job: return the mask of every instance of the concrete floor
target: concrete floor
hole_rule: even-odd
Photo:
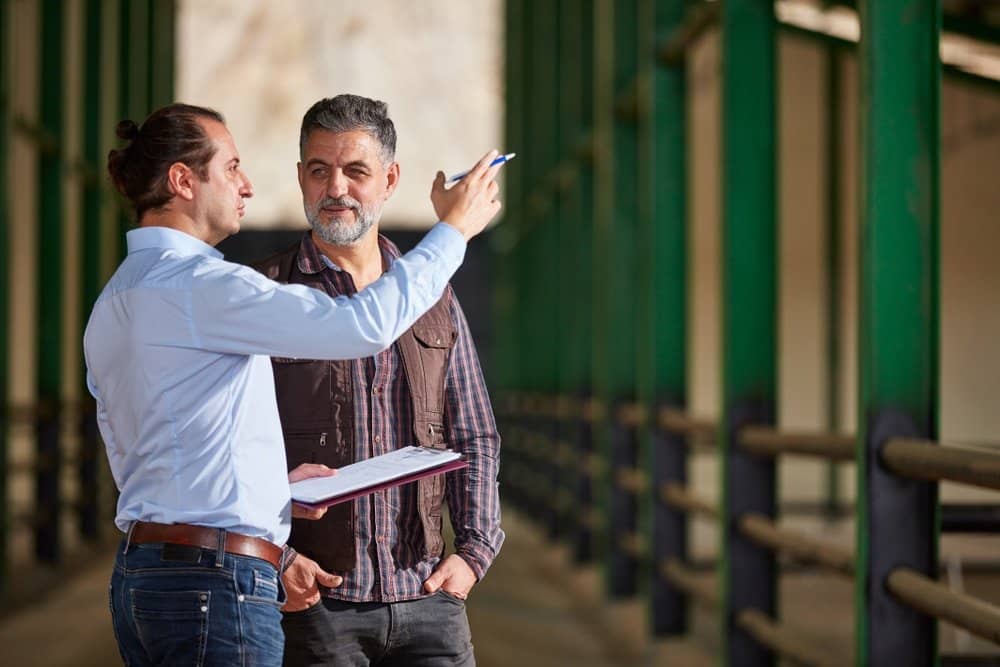
[[[572,567],[565,549],[548,543],[535,526],[513,511],[505,511],[504,524],[508,537],[500,558],[469,598],[468,609],[479,667],[537,667],[559,665],[598,667],[666,665],[673,667],[697,667],[715,664],[719,642],[718,619],[716,611],[695,606],[691,618],[691,632],[685,638],[654,642],[648,638],[645,609],[640,601],[610,603],[603,598],[597,569]],[[34,604],[0,620],[0,645],[5,646],[0,663],[28,667],[92,667],[121,664],[114,643],[107,606],[107,584],[112,554],[106,553]],[[853,641],[853,583],[841,577],[807,570],[792,570],[782,577],[780,587],[782,616],[799,637],[834,657],[836,664],[850,664]],[[969,636],[941,623],[941,649],[1000,653],[1000,647]],[[942,541],[943,561],[950,552],[997,557],[996,538],[959,540],[949,536]],[[964,589],[997,604],[1000,600],[1000,574],[966,574]],[[827,537],[849,542],[849,524],[822,528]]]

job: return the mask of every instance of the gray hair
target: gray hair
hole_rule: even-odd
[[[381,148],[381,156],[385,164],[393,161],[396,148],[396,132],[393,122],[388,116],[387,103],[351,94],[342,94],[331,98],[324,98],[315,103],[306,113],[303,118],[300,135],[300,159],[304,154],[305,145],[312,131],[319,129],[333,132],[364,131],[377,140]]]

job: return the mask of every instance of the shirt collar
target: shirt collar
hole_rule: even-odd
[[[319,251],[311,236],[311,232],[307,231],[304,235],[301,244],[297,262],[299,270],[304,274],[317,274],[328,268],[337,271],[343,270]],[[392,266],[394,259],[400,256],[399,248],[380,233],[378,237],[379,244],[386,266]]]
[[[152,248],[169,249],[175,251],[181,255],[200,255],[222,259],[224,255],[216,249],[191,235],[175,229],[161,226],[149,226],[131,230],[126,233],[127,248],[129,253]]]

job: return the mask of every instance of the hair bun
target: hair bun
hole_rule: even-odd
[[[116,127],[116,135],[123,140],[131,141],[137,138],[139,134],[139,128],[134,121],[127,119],[119,122]]]

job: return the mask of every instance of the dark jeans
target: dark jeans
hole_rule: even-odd
[[[275,569],[270,563],[251,557],[225,554],[221,567],[215,567],[216,551],[194,547],[154,544],[131,545],[119,550],[111,580],[110,597],[112,620],[120,652],[126,666],[280,666],[283,647],[280,606],[285,598]]]
[[[284,665],[291,667],[347,667],[378,665],[382,667],[401,666],[427,667],[454,666],[470,667],[475,665],[470,629],[463,601],[442,591],[425,598],[397,603],[354,603],[325,598],[318,604],[303,611],[284,614],[282,622],[286,638]]]

